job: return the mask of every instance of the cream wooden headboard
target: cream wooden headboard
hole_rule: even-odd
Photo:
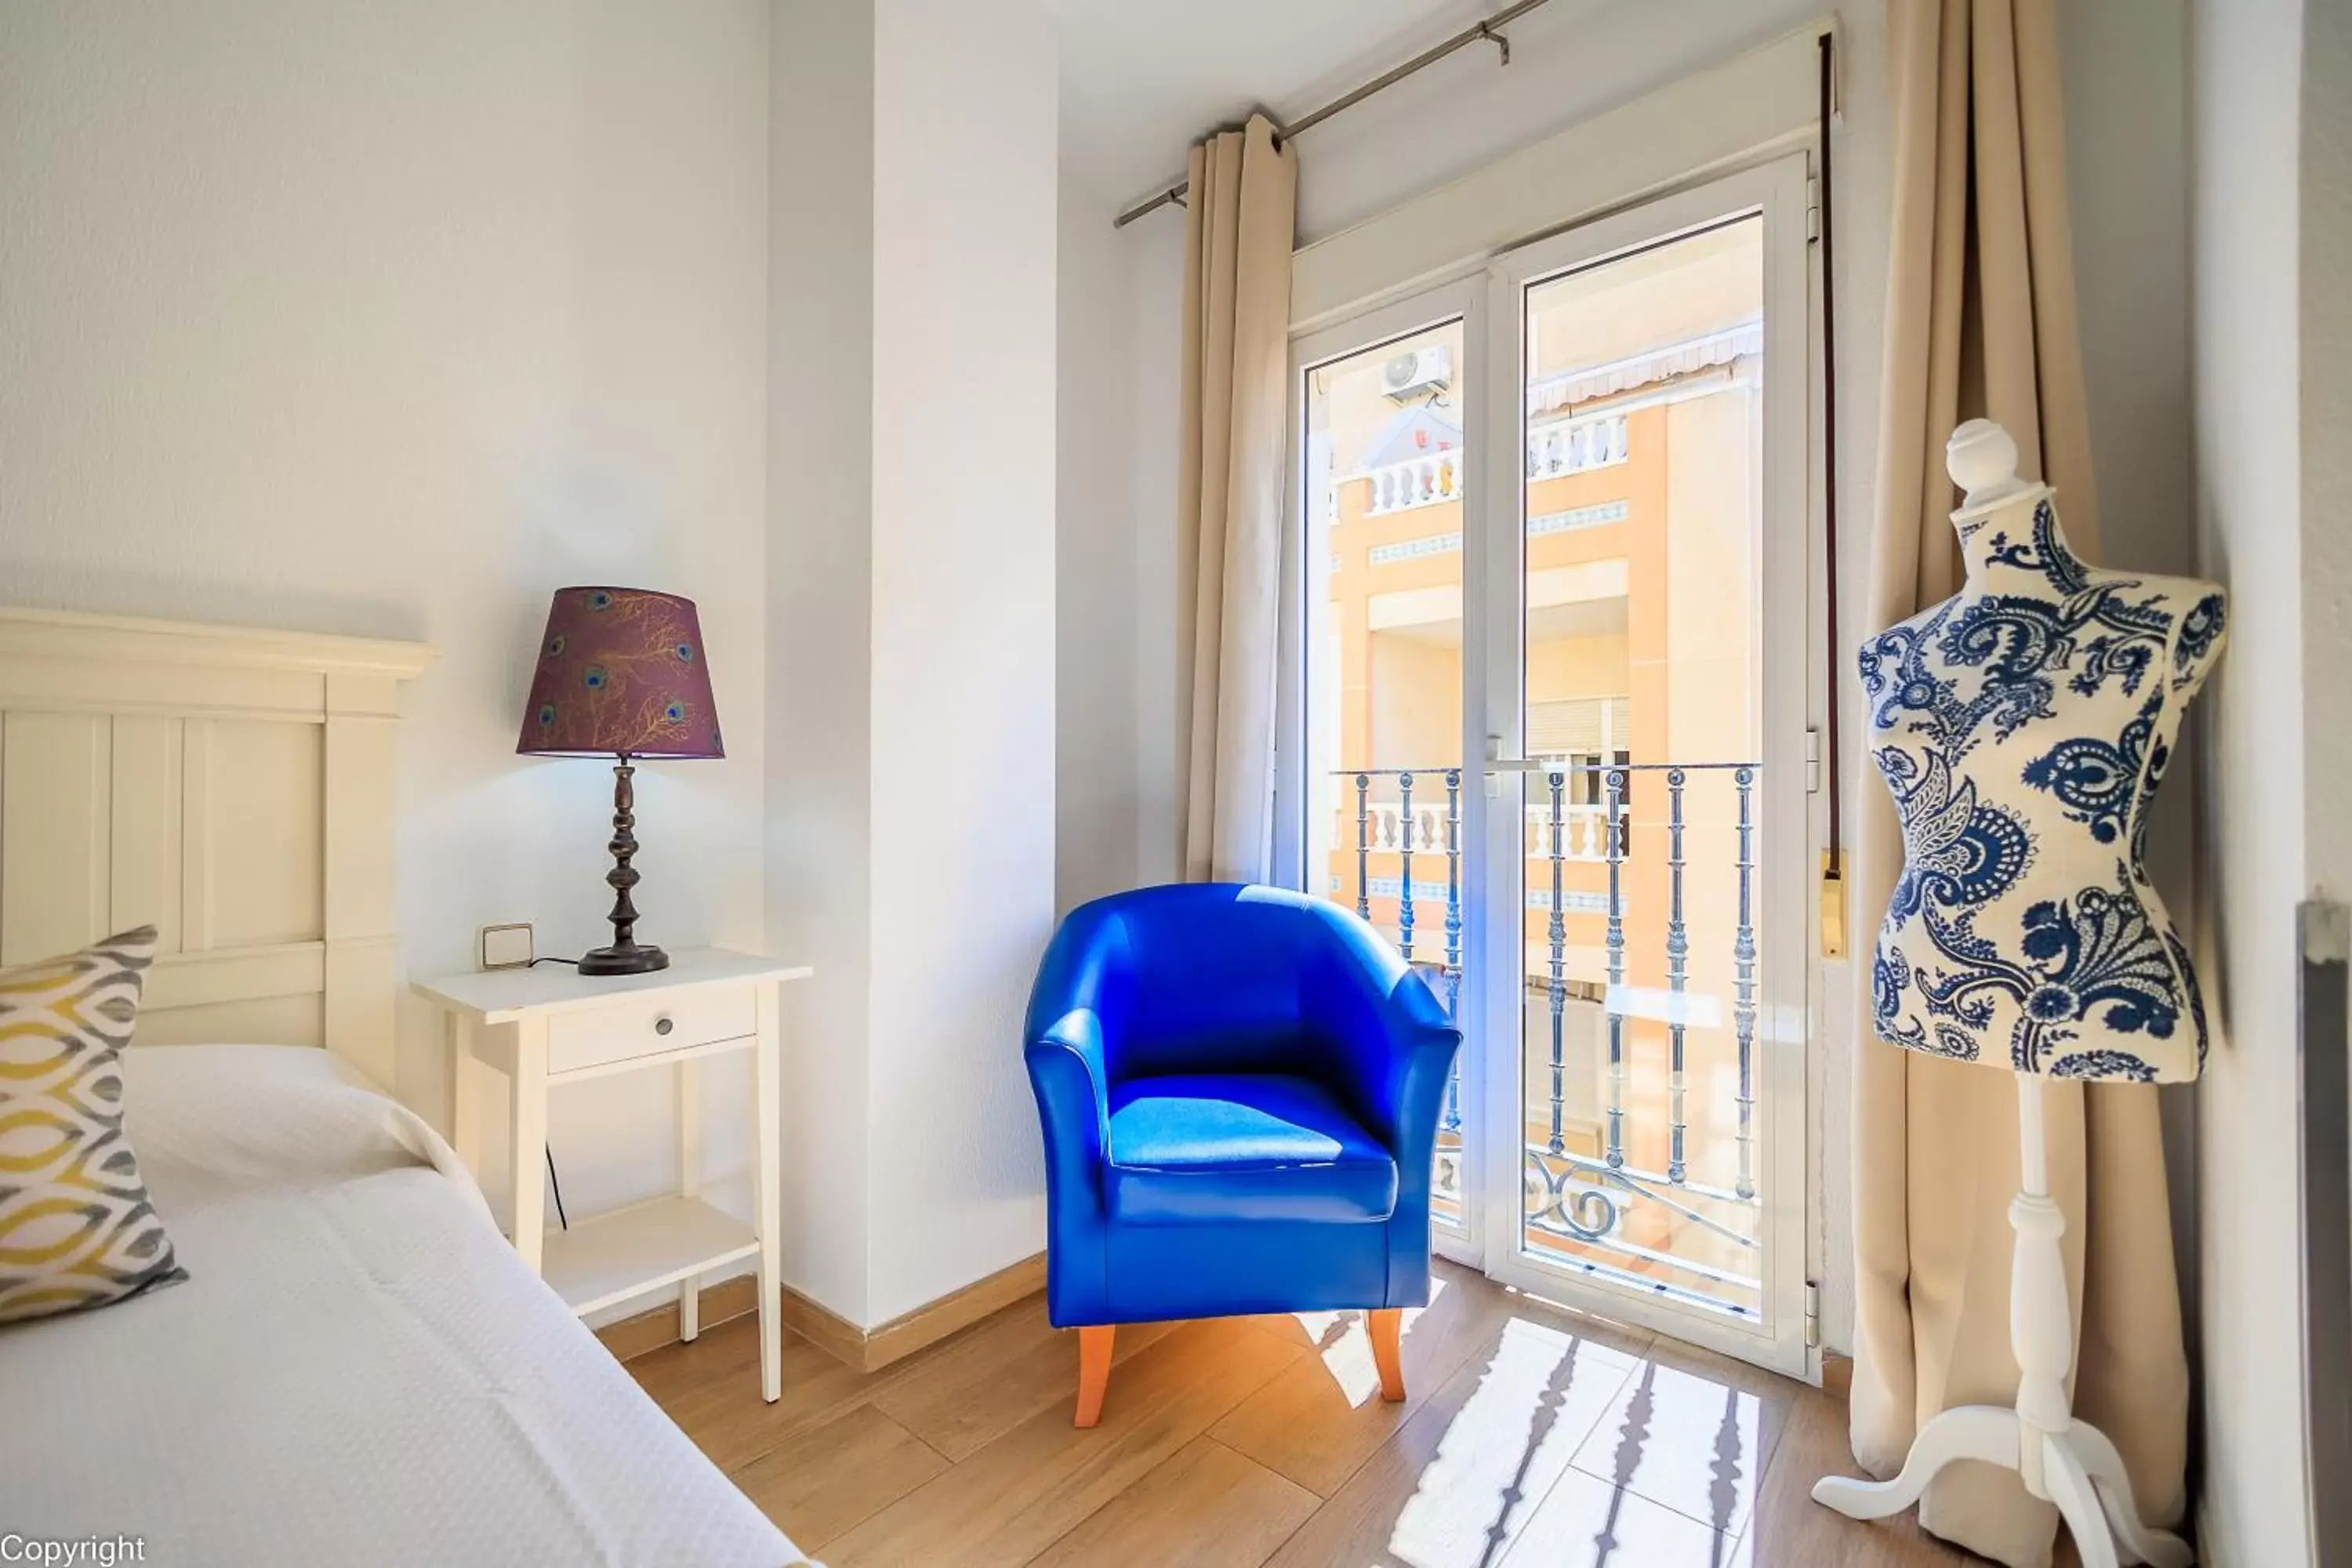
[[[215,1040],[324,1045],[390,1087],[398,960],[394,879],[396,687],[428,666],[436,650],[409,643],[64,613],[0,608],[0,966],[71,951],[98,937],[152,921],[163,938],[134,1037],[138,1045]]]

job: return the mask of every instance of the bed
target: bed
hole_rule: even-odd
[[[146,1562],[173,1564],[797,1564],[804,1558],[666,1417],[503,1240],[462,1165],[432,1128],[389,1097],[398,964],[392,885],[397,688],[432,657],[417,645],[0,609],[0,966],[71,950],[110,931],[152,921],[163,939],[124,1068],[124,1128],[189,1279],[111,1307],[0,1328],[0,1531],[32,1541],[141,1539]]]

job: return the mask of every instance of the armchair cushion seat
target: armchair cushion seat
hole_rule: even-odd
[[[1156,1225],[1271,1220],[1349,1223],[1385,1222],[1395,1211],[1399,1192],[1399,1166],[1388,1150],[1328,1089],[1304,1078],[1278,1073],[1213,1072],[1137,1078],[1111,1086],[1103,1197],[1113,1223]]]

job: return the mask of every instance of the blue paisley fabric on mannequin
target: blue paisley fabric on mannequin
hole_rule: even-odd
[[[1963,592],[1866,641],[1859,654],[1876,763],[1895,796],[1906,855],[1873,960],[1876,1031],[1895,1046],[2053,1077],[2168,1082],[2196,1078],[2207,1049],[2208,1023],[2188,954],[2142,865],[2148,812],[2187,703],[2218,658],[2224,635],[2224,595],[2212,584],[2099,570],[2067,549],[2048,491],[1959,524],[1969,574]]]

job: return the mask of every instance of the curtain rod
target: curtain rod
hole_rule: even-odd
[[[1490,42],[1499,49],[1499,65],[1510,63],[1510,43],[1497,29],[1546,4],[1549,0],[1516,0],[1489,17],[1456,34],[1400,65],[1311,111],[1288,126],[1276,125],[1277,139],[1292,138],[1469,45],[1480,42]],[[1117,229],[1166,205],[1184,205],[1189,181],[1179,178],[1160,194],[1119,214],[1113,222]]]

